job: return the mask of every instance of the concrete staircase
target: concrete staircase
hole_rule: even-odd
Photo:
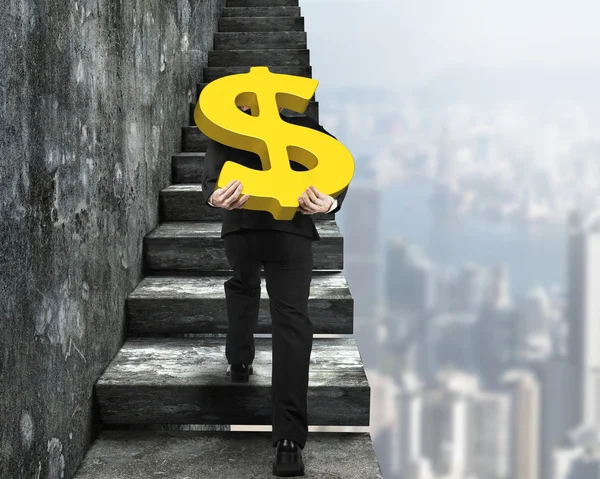
[[[271,470],[274,453],[270,432],[230,431],[230,425],[271,425],[271,327],[268,296],[263,279],[258,325],[256,330],[254,372],[248,383],[231,384],[226,373],[225,340],[227,316],[223,282],[231,276],[220,233],[224,210],[207,207],[202,196],[201,177],[207,138],[194,125],[192,103],[189,126],[183,128],[183,151],[172,158],[172,185],[160,191],[160,224],[144,238],[145,277],[126,299],[129,336],[96,383],[94,390],[103,427],[75,475],[77,479],[131,479],[155,477],[207,479],[273,477]],[[297,0],[228,0],[219,23],[219,27],[198,94],[206,83],[226,75],[248,71],[251,65],[268,65],[272,71],[311,76],[304,23]],[[308,393],[310,425],[369,426],[370,389],[355,339],[314,337]],[[314,272],[308,309],[316,335],[353,334],[353,300],[343,273],[343,240],[333,214],[316,216],[321,241],[314,243]],[[369,433],[310,432],[303,454],[308,478],[376,479],[382,477]],[[306,113],[318,121],[318,104],[314,100]]]

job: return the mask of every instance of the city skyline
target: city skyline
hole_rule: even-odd
[[[393,477],[401,470],[411,472],[402,479],[464,479],[467,470],[476,471],[479,466],[466,462],[468,448],[465,437],[453,447],[457,447],[454,466],[443,466],[435,456],[421,454],[422,426],[408,411],[425,418],[418,394],[413,392],[407,405],[397,398],[391,410],[394,395],[406,398],[404,387],[427,394],[439,379],[440,371],[477,378],[477,390],[493,399],[497,387],[503,388],[505,413],[511,417],[511,425],[493,451],[497,451],[495,476],[488,469],[482,477],[545,479],[550,470],[559,479],[581,479],[571,471],[587,471],[595,461],[577,443],[567,446],[568,431],[577,431],[573,417],[562,413],[565,407],[573,409],[573,400],[563,396],[571,370],[566,355],[564,327],[569,321],[569,312],[565,305],[565,291],[557,293],[532,284],[527,295],[512,293],[507,265],[498,260],[496,268],[485,268],[475,262],[465,262],[461,268],[451,271],[427,257],[419,246],[400,237],[381,238],[377,241],[386,250],[383,264],[371,259],[371,270],[379,267],[384,282],[380,289],[385,298],[381,317],[386,329],[377,338],[373,338],[373,326],[356,330],[368,374],[379,386],[373,392],[374,403],[384,406],[371,428],[383,468]],[[367,180],[371,174],[363,170],[354,195],[362,199],[363,213],[354,216],[351,230],[341,217],[340,226],[349,244],[346,268],[350,290],[361,291],[367,278],[361,269],[370,247],[364,234],[378,224],[382,205],[366,208],[368,194],[377,199],[378,188]],[[408,315],[431,325],[408,341],[402,341],[402,334],[412,329],[399,327],[398,320]],[[487,336],[493,341],[486,346],[479,338],[482,310],[488,318],[499,317],[501,328]],[[464,434],[460,427],[477,427],[478,421],[487,421],[486,415],[473,416],[475,410],[465,404],[462,419],[456,418],[456,434]],[[536,407],[538,420],[527,429],[518,429],[515,416]],[[358,293],[355,299],[355,310],[368,312],[373,301]],[[516,444],[523,444],[531,454],[523,454],[518,461]],[[590,215],[584,222],[588,228],[597,223],[597,215]],[[508,334],[506,343],[497,342],[500,334]],[[590,276],[578,269],[580,281]],[[371,366],[373,354],[377,357],[376,369]],[[487,365],[487,371],[478,370],[478,364]],[[436,475],[436,471],[455,471],[444,475]],[[498,381],[490,381],[489,374],[497,375]],[[486,360],[481,363],[481,352],[486,352]],[[487,313],[480,307],[488,302]],[[372,337],[368,342],[364,336],[369,333]],[[471,347],[483,343],[484,348]],[[513,452],[502,452],[507,447]],[[513,351],[504,357],[509,348]]]

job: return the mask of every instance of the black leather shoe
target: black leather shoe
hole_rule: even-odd
[[[253,368],[252,364],[248,365],[241,363],[237,364],[232,364],[228,366],[227,371],[227,375],[230,376],[231,383],[244,383],[249,381],[249,375],[253,374]]]
[[[283,439],[277,442],[276,447],[277,447],[275,457],[273,464],[273,475],[280,477],[305,476],[305,470],[302,458],[302,449],[299,444],[292,440],[288,439]]]

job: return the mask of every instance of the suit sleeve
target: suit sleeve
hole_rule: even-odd
[[[206,204],[212,207],[217,208],[208,201],[210,197],[216,188],[216,184],[222,168],[227,159],[227,146],[210,139],[209,139],[206,153],[205,154],[202,178],[202,191]]]
[[[348,190],[349,185],[341,191],[338,196],[334,197],[334,200],[337,200],[337,206],[327,213],[334,213],[338,212],[341,208],[343,202]],[[320,125],[315,122],[315,129],[316,129],[332,137],[337,140],[337,138],[326,130]]]

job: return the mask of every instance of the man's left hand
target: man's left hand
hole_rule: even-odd
[[[302,193],[302,196],[298,198],[299,208],[302,214],[309,214],[326,213],[331,207],[334,201],[333,197],[324,194],[320,192],[313,186],[312,186]]]

